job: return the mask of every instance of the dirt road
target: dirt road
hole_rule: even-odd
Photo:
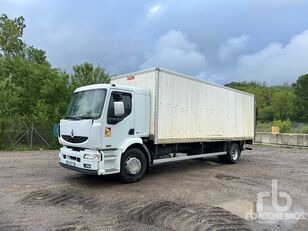
[[[287,212],[291,214],[298,213],[307,217],[308,205],[308,149],[292,149],[255,145],[252,151],[244,151],[241,157],[241,162],[235,165],[226,165],[218,163],[215,159],[207,160],[194,160],[162,165],[153,167],[143,180],[133,184],[122,184],[113,176],[95,177],[87,176],[62,168],[58,165],[57,151],[7,152],[0,152],[0,230],[154,230],[287,230],[308,230],[308,221],[291,219],[266,221],[262,220],[247,219],[247,213],[256,209],[257,194],[261,192],[272,192],[272,180],[277,178],[278,186],[278,192],[285,192],[281,196],[290,195],[292,206]],[[278,198],[279,207],[286,203],[286,198]],[[264,207],[271,205],[271,198],[264,199]]]

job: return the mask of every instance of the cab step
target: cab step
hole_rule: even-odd
[[[106,169],[105,172],[107,174],[118,173],[119,171],[119,170],[115,168],[110,168],[112,169]]]

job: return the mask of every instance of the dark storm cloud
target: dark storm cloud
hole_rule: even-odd
[[[87,61],[102,65],[112,74],[116,74],[131,71],[150,66],[162,66],[222,83],[233,81],[248,80],[266,81],[271,84],[295,81],[298,75],[304,72],[308,72],[308,67],[302,60],[308,52],[306,44],[308,39],[304,31],[308,28],[308,2],[295,0],[225,1],[214,0],[210,1],[171,1],[166,0],[162,1],[106,1],[14,0],[0,0],[0,13],[7,13],[10,17],[25,16],[27,27],[25,33],[25,42],[46,50],[50,62],[55,66],[70,70],[73,65]],[[280,68],[287,63],[294,66],[295,60],[285,57],[296,57],[296,67],[291,70]],[[265,62],[261,62],[264,56]]]

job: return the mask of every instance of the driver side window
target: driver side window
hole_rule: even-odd
[[[107,115],[107,123],[110,124],[116,124],[121,121],[131,113],[132,107],[132,95],[129,93],[113,91],[110,98]],[[124,106],[124,115],[122,116],[115,116],[114,106],[114,102],[123,102]]]

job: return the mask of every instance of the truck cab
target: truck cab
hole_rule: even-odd
[[[142,160],[130,155],[122,164],[121,161],[122,154],[131,146],[138,147],[144,149],[142,138],[149,136],[150,112],[150,94],[148,90],[132,87],[124,86],[120,86],[113,84],[98,84],[81,87],[76,89],[70,101],[68,108],[64,117],[60,122],[59,129],[59,142],[62,146],[59,153],[59,162],[61,166],[86,174],[97,175],[105,175],[109,174],[120,173],[121,167],[121,163],[126,172],[123,177],[125,181],[133,181],[138,173],[143,174],[144,168],[142,161],[148,161],[147,156]]]

